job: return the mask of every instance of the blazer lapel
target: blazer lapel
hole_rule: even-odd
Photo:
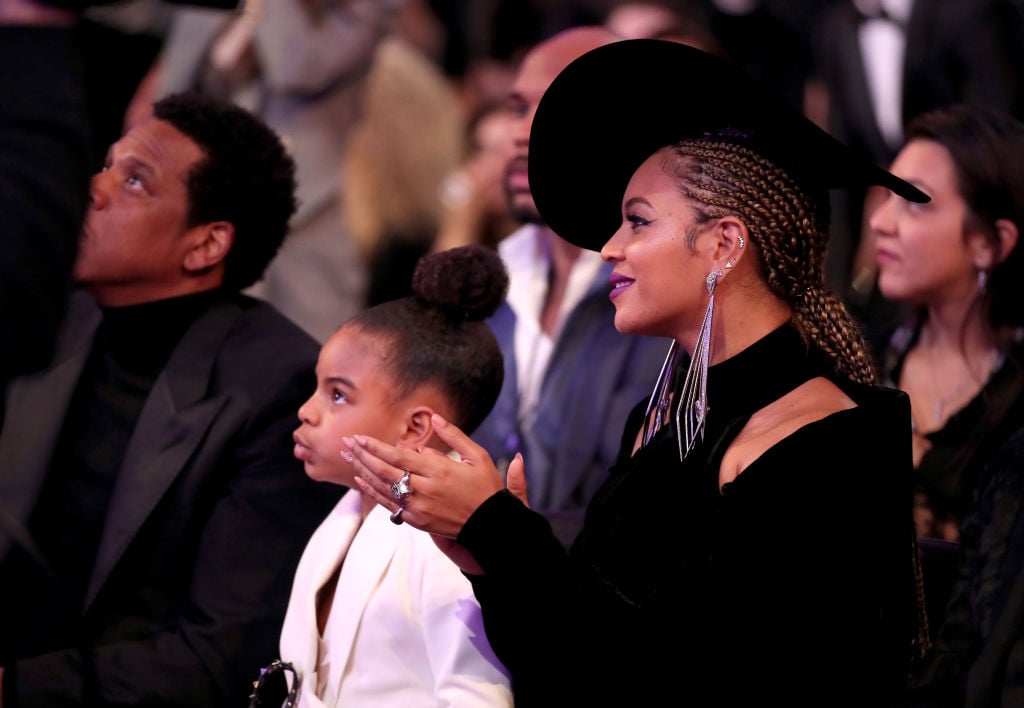
[[[349,547],[346,562],[342,565],[335,597],[335,608],[342,610],[329,623],[330,631],[328,638],[332,660],[328,680],[336,693],[354,647],[354,642],[366,608],[372,595],[378,587],[392,560],[403,529],[390,523],[386,509],[376,506],[370,512],[360,528],[358,536]]]
[[[234,323],[241,315],[241,309],[234,303],[222,303],[207,312],[191,327],[175,350],[146,400],[128,445],[113,493],[84,607],[89,607],[102,585],[136,533],[181,471],[228,400],[224,395],[207,395],[218,350]]]
[[[847,11],[851,17],[843,26],[836,39],[840,46],[839,54],[843,68],[841,73],[845,78],[843,89],[848,95],[847,99],[842,105],[851,115],[846,119],[849,124],[863,126],[865,131],[862,136],[867,148],[874,154],[885,154],[889,151],[876,120],[871,96],[859,39],[859,23],[855,18],[855,9],[851,6]]]
[[[359,493],[349,489],[311,537],[304,551],[296,572],[286,617],[280,639],[280,656],[295,665],[301,673],[304,684],[303,694],[308,696],[315,692],[319,645],[317,619],[317,597],[320,590],[339,566],[361,524],[361,507]]]

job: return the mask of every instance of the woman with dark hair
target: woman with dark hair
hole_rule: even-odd
[[[922,547],[926,593],[935,632],[935,648],[911,683],[906,706],[1014,705],[1020,695],[1019,649],[1011,652],[1013,635],[999,626],[1020,627],[1022,569],[1024,565],[1024,478],[1021,474],[1024,451],[1024,304],[1020,297],[1024,261],[1017,243],[1024,220],[1024,124],[1007,113],[978,105],[952,105],[917,116],[907,127],[907,139],[891,169],[932,197],[926,208],[891,197],[870,217],[878,258],[880,292],[908,308],[907,319],[889,337],[883,351],[884,376],[909,394],[915,425],[913,441],[916,471],[915,516]],[[956,542],[944,545],[931,536]]]
[[[919,536],[955,541],[979,473],[1005,439],[1024,424],[1024,361],[1022,357],[1024,258],[1017,244],[1024,219],[1024,125],[1006,113],[977,105],[953,105],[918,116],[906,129],[907,140],[890,169],[932,197],[927,205],[918,205],[891,194],[870,217],[879,270],[878,287],[886,298],[906,305],[909,315],[879,346],[882,375],[887,384],[907,391],[912,405],[917,529]]]
[[[581,56],[561,72],[540,101],[531,131],[529,181],[537,207],[554,232],[614,264],[609,287],[620,332],[669,337],[674,341],[650,401],[640,401],[626,422],[618,461],[588,507],[584,526],[567,554],[545,520],[522,503],[524,460],[517,458],[503,481],[488,456],[451,423],[435,418],[435,431],[461,454],[462,463],[362,436],[343,441],[356,463],[358,487],[389,509],[399,508],[389,486],[408,471],[411,493],[403,502],[403,520],[430,533],[472,580],[492,646],[511,672],[517,706],[687,704],[690,697],[699,705],[885,706],[905,681],[919,629],[911,506],[910,417],[905,393],[876,386],[871,356],[846,308],[822,285],[831,187],[883,184],[910,200],[928,200],[918,189],[859,158],[730,63],[680,43],[639,39],[612,43]]]

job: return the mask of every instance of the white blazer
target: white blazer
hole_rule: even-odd
[[[387,510],[376,506],[361,524],[361,494],[350,489],[311,537],[297,568],[280,640],[281,659],[292,663],[302,676],[299,708],[347,707],[408,708],[430,706],[513,706],[513,701],[507,672],[493,653],[484,632],[480,610],[470,584],[455,565],[436,547],[429,535],[406,525],[391,524]],[[316,619],[316,593],[341,563],[341,570],[325,632],[329,650],[324,698],[316,697],[319,636]]]

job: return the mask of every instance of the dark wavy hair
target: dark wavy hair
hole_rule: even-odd
[[[934,141],[946,149],[953,161],[958,189],[968,209],[964,228],[982,232],[1001,256],[1000,243],[996,229],[996,220],[1005,219],[1013,222],[1024,238],[1024,123],[1004,111],[978,104],[953,104],[917,116],[908,124],[905,140],[920,139]],[[1024,281],[1024,244],[1019,243],[1005,259],[996,263],[988,274],[986,291],[980,304],[990,326],[997,330],[1002,326],[1024,326],[1024,300],[1020,284]]]
[[[437,386],[451,402],[455,413],[452,421],[468,434],[477,428],[493,407],[503,384],[504,362],[497,340],[484,320],[497,311],[507,292],[508,277],[502,261],[494,249],[477,243],[426,255],[417,263],[412,282],[413,295],[386,302],[367,309],[344,324],[389,342],[384,365],[395,380],[400,396],[408,396],[419,386],[430,384]]]
[[[225,288],[241,290],[260,279],[288,233],[288,224],[297,207],[296,195],[295,165],[277,134],[253,114],[233,104],[196,92],[184,92],[165,97],[154,104],[154,117],[169,123],[197,144],[205,156],[190,172],[187,179],[189,206],[186,219],[189,227],[220,220],[231,222],[235,230],[234,243],[225,260]]]

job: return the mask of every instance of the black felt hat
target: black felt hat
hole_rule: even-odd
[[[828,189],[877,183],[912,201],[929,201],[924,193],[849,149],[732,63],[679,42],[649,39],[633,39],[615,42],[590,51],[569,64],[552,83],[540,100],[531,129],[528,166],[531,195],[545,223],[567,241],[591,250],[599,250],[621,223],[621,198],[635,169],[656,150],[686,138],[724,134],[776,163],[809,191],[827,200]]]

